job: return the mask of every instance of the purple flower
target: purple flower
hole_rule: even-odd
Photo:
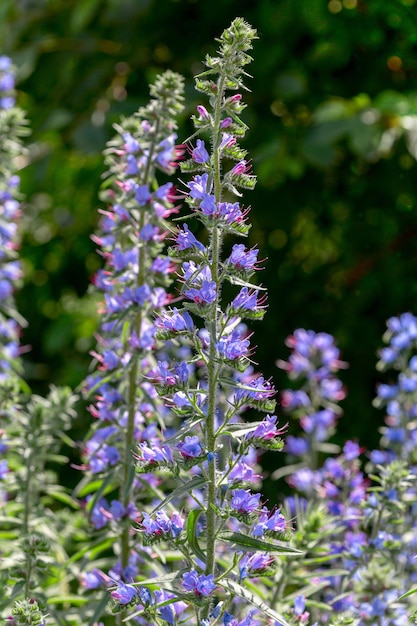
[[[343,452],[347,461],[351,461],[357,458],[361,453],[361,449],[357,442],[351,441],[350,440],[345,443],[343,448]]]
[[[264,508],[261,513],[253,529],[252,534],[254,537],[258,537],[262,536],[266,533],[281,533],[287,531],[287,522],[283,514],[277,509],[271,512],[266,508]]]
[[[149,188],[150,187],[146,184],[144,185],[136,186],[135,193],[135,198],[138,203],[140,206],[144,206],[150,202],[151,198],[151,194]]]
[[[251,482],[257,480],[262,477],[258,474],[255,474],[254,468],[242,459],[235,464],[229,474],[230,483],[239,482]],[[232,461],[235,462],[235,459]]]
[[[211,117],[206,108],[207,107],[201,106],[203,105],[198,105],[197,108],[200,118],[200,120],[208,121],[212,118]]]
[[[194,248],[199,250],[205,253],[205,248],[203,244],[199,242],[190,230],[187,224],[184,224],[182,229],[178,231],[176,239],[177,244],[177,248],[181,251]]]
[[[229,360],[232,361],[248,355],[249,351],[250,343],[248,339],[244,337],[239,329],[234,329],[230,334],[223,336],[217,344],[217,349],[219,354]]]
[[[254,248],[247,250],[243,244],[235,244],[229,257],[226,262],[227,263],[232,265],[240,270],[251,270],[256,269],[258,252],[258,249]]]
[[[274,557],[270,555],[262,553],[255,553],[251,555],[246,554],[241,560],[239,564],[239,579],[242,580],[249,576],[258,576],[264,574],[267,569],[274,563]]]
[[[110,520],[111,516],[109,512],[109,507],[107,501],[103,498],[101,498],[93,509],[90,516],[91,522],[96,529],[100,529],[106,526]],[[86,499],[88,502],[91,498],[90,497]]]
[[[215,301],[217,296],[216,289],[216,283],[213,281],[203,280],[200,288],[191,288],[185,291],[185,296],[192,300],[197,304],[202,305],[206,305],[211,304]]]
[[[302,456],[308,453],[309,449],[309,443],[305,439],[301,437],[297,437],[290,435],[288,435],[285,440],[285,451],[289,454],[295,456]]]
[[[214,195],[204,194],[203,200],[200,204],[200,208],[202,211],[203,215],[210,216],[210,217],[218,215],[218,209],[216,201]]]
[[[109,584],[110,580],[109,577],[100,570],[95,567],[92,571],[84,573],[82,577],[81,584],[87,589],[96,589]]]
[[[138,594],[137,589],[131,585],[126,584],[122,582],[119,582],[116,590],[111,592],[111,596],[116,600],[122,605],[125,605],[129,603],[133,600],[137,598]]]
[[[160,448],[157,444],[153,443],[151,448],[147,442],[143,442],[138,444],[138,452],[136,458],[141,462],[148,463],[152,465],[156,465],[160,463],[164,464],[170,461],[171,457],[168,451],[169,449],[166,447]]]
[[[228,133],[222,133],[222,139],[219,147],[221,151],[225,148],[229,148],[236,144],[236,138],[232,135]]]
[[[143,514],[143,518],[140,524],[141,530],[144,532],[146,541],[150,543],[163,538],[174,538],[178,537],[183,528],[183,521],[180,515],[176,512],[172,513],[170,518],[164,511],[157,511],[153,520],[145,511]]]
[[[241,387],[238,387],[235,393],[235,400],[238,401],[252,400],[259,401],[266,400],[275,395],[276,391],[271,382],[267,380],[266,381],[262,375],[257,377]]]
[[[124,147],[127,153],[134,153],[139,151],[140,150],[140,146],[138,142],[129,132],[125,132],[122,136],[124,140]]]
[[[147,223],[141,230],[139,234],[139,238],[142,240],[147,242],[152,240],[153,239],[157,239],[159,232],[159,228],[149,223]]]
[[[312,492],[317,483],[317,476],[315,472],[308,468],[301,468],[303,469],[296,470],[288,480],[289,484],[294,488],[303,493],[308,493]]]
[[[324,441],[328,436],[329,430],[334,424],[336,420],[336,415],[331,411],[327,409],[324,409],[302,417],[300,421],[302,427],[305,432],[309,434],[314,433],[315,437],[318,441]]]
[[[197,596],[209,596],[216,588],[213,575],[199,575],[195,570],[191,570],[183,575],[183,586],[186,591],[192,592]]]
[[[256,311],[259,307],[263,307],[266,299],[266,295],[258,300],[258,290],[254,289],[248,289],[247,287],[243,287],[238,294],[234,299],[231,304],[231,308],[237,312],[250,311]]]
[[[186,436],[185,439],[177,444],[177,448],[185,459],[195,458],[201,456],[203,453],[203,449],[201,444],[197,436]]]
[[[0,462],[0,479],[3,479],[8,473],[9,472],[8,461],[4,459],[3,458]]]
[[[189,196],[194,199],[202,199],[208,192],[207,185],[208,187],[208,175],[209,174],[205,173],[201,175],[196,175],[192,181],[188,184],[189,190],[190,188]]]
[[[293,350],[288,362],[279,361],[277,365],[298,377],[303,375],[309,378],[319,381],[347,365],[339,359],[340,354],[338,349],[334,343],[334,339],[329,333],[317,333],[311,330],[297,329],[294,334],[288,337],[285,344]]]
[[[252,494],[250,490],[236,489],[232,491],[231,505],[232,509],[239,513],[247,514],[256,511],[259,507],[260,502],[261,494]]]
[[[183,332],[187,331],[192,332],[194,329],[194,324],[190,314],[186,311],[179,312],[177,308],[175,308],[170,311],[163,311],[156,319],[155,324],[158,329],[179,332]]]
[[[204,141],[198,138],[196,142],[196,146],[192,152],[192,158],[196,163],[201,164],[209,162],[209,155],[205,147]]]
[[[272,416],[268,415],[256,428],[253,432],[249,433],[248,439],[270,440],[274,438],[278,437],[286,432],[288,425],[282,426],[284,427],[277,428],[277,416],[273,415]]]
[[[172,134],[159,143],[157,152],[156,161],[161,168],[168,173],[174,173],[176,165],[176,161],[182,153],[181,148],[176,146],[175,143],[178,135]]]

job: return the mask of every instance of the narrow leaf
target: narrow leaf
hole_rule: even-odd
[[[163,500],[159,504],[152,512],[151,515],[155,514],[156,512],[165,507],[166,503],[167,504],[176,498],[188,493],[193,489],[201,486],[207,483],[207,479],[202,476],[198,476],[189,481],[183,484],[172,492]]]
[[[220,534],[219,539],[228,543],[232,543],[238,546],[244,550],[250,552],[262,551],[263,552],[276,552],[282,555],[295,556],[304,554],[303,552],[297,549],[293,548],[282,542],[274,542],[274,543],[261,540],[238,532],[227,531]]]
[[[177,572],[173,573],[166,574],[162,576],[152,578],[143,580],[136,583],[130,583],[134,586],[150,586],[154,585],[158,586],[163,586],[168,583],[172,583],[175,579],[179,578],[183,572],[188,570],[178,570]]]
[[[97,606],[87,626],[94,626],[102,615],[105,608],[109,601],[109,597],[107,592],[106,590],[105,594],[102,599]]]
[[[193,509],[189,513],[187,517],[186,529],[187,539],[188,543],[196,556],[206,564],[206,556],[200,547],[197,538],[197,522],[200,515],[202,511]]]
[[[237,423],[229,424],[222,432],[222,434],[227,434],[233,437],[240,437],[246,434],[255,430],[262,423],[260,420],[256,422],[244,423]]]
[[[407,597],[416,593],[417,593],[417,587],[408,591],[399,597],[398,600],[401,600]]]
[[[236,582],[228,578],[219,581],[219,585],[227,589],[236,595],[246,600],[261,611],[268,617],[277,622],[282,626],[289,626],[288,622],[278,613],[266,604],[247,589],[246,589]]]

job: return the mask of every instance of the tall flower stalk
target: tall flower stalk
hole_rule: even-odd
[[[288,539],[288,525],[279,510],[269,511],[262,502],[260,493],[250,489],[257,484],[259,477],[251,466],[256,458],[255,447],[277,450],[282,448],[281,436],[285,430],[273,415],[275,391],[271,383],[252,371],[250,333],[243,320],[263,319],[266,298],[263,289],[251,283],[250,279],[258,268],[258,249],[230,243],[230,235],[247,236],[250,228],[246,221],[249,213],[236,199],[241,197],[240,189],[252,189],[256,183],[250,164],[238,142],[248,129],[239,116],[244,108],[241,92],[255,32],[243,19],[237,18],[219,39],[220,47],[217,57],[206,56],[207,70],[196,77],[196,89],[209,97],[208,106],[199,105],[193,120],[197,132],[187,141],[190,158],[181,163],[182,174],[192,174],[185,198],[192,214],[180,220],[194,218],[199,223],[200,241],[186,221],[177,231],[170,255],[180,266],[182,308],[169,308],[156,318],[159,339],[176,342],[180,339],[192,348],[192,356],[186,360],[159,361],[153,376],[159,395],[183,423],[175,435],[165,429],[165,441],[152,455],[141,445],[138,451],[138,471],[147,471],[152,464],[155,473],[170,471],[178,486],[150,512],[140,511],[139,529],[145,545],[162,541],[182,555],[182,565],[178,571],[140,582],[142,586],[160,584],[176,598],[187,603],[182,620],[189,618],[196,626],[214,623],[249,623],[256,612],[277,620],[284,620],[273,607],[268,607],[250,588],[249,579],[273,573],[276,553],[297,554],[279,540]],[[267,416],[259,422],[243,423],[241,413],[251,407],[266,412]],[[151,614],[156,604],[149,601],[140,614]],[[139,602],[140,590],[133,592],[128,601]],[[168,623],[178,623],[173,613]],[[249,556],[255,550],[256,558]]]
[[[21,350],[20,341],[20,327],[26,324],[16,309],[14,298],[15,289],[19,287],[21,278],[21,267],[17,252],[19,245],[18,223],[21,213],[19,190],[20,179],[17,173],[25,151],[21,140],[28,132],[24,112],[16,106],[15,95],[15,70],[10,59],[5,56],[0,56],[0,232],[0,396],[0,409],[5,408],[8,403],[19,390],[17,375],[20,371],[19,355]]]
[[[105,261],[104,266],[95,277],[95,287],[102,292],[101,320],[96,351],[92,352],[98,368],[87,382],[86,395],[94,394],[95,400],[89,409],[95,420],[84,447],[86,477],[76,490],[80,497],[87,493],[86,506],[95,529],[109,529],[116,540],[116,562],[111,564],[107,573],[93,569],[83,575],[86,588],[108,587],[112,581],[129,582],[137,576],[138,558],[131,526],[137,515],[137,503],[143,494],[146,477],[135,478],[133,451],[141,441],[152,446],[164,411],[149,380],[149,371],[155,365],[156,331],[153,321],[154,312],[171,300],[167,291],[175,265],[164,253],[164,241],[169,233],[168,216],[176,211],[174,187],[171,182],[160,183],[157,176],[172,175],[181,152],[176,145],[176,118],[182,107],[183,78],[168,70],[151,85],[151,102],[116,127],[117,134],[106,150],[106,162],[109,168],[103,197],[109,205],[102,213],[100,231],[94,238]],[[96,488],[92,491],[89,485],[95,482]],[[104,496],[111,493],[111,502]]]
[[[26,323],[16,309],[14,295],[21,282],[21,265],[18,257],[19,239],[19,220],[21,213],[18,170],[26,163],[26,151],[21,140],[28,132],[24,112],[16,106],[14,67],[9,57],[0,56],[0,333],[0,387],[1,449],[0,469],[2,525],[0,536],[0,548],[2,556],[0,567],[0,582],[2,590],[0,601],[0,613],[11,624],[45,624],[42,614],[48,600],[67,584],[58,574],[57,561],[65,554],[68,526],[59,516],[57,502],[70,500],[66,490],[60,484],[53,468],[67,460],[60,454],[63,439],[67,441],[64,431],[70,428],[75,413],[73,408],[76,398],[68,388],[51,388],[46,399],[32,394],[22,377],[20,330]],[[56,607],[51,602],[50,610],[56,617]],[[56,576],[49,576],[54,567]]]

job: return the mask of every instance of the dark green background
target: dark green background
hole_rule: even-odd
[[[333,332],[351,369],[342,374],[349,391],[340,433],[374,446],[383,415],[371,408],[376,380],[375,361],[387,317],[406,311],[417,311],[416,205],[417,101],[417,4],[414,0],[211,0],[3,0],[0,7],[1,53],[11,55],[19,69],[18,102],[27,112],[32,128],[27,167],[22,171],[22,190],[25,195],[22,254],[26,278],[18,299],[19,308],[30,324],[22,339],[33,348],[26,358],[27,378],[34,389],[42,392],[51,382],[77,385],[87,372],[96,324],[94,299],[86,295],[90,278],[101,262],[89,237],[96,225],[100,179],[104,169],[101,152],[120,114],[130,114],[148,100],[148,82],[167,67],[185,74],[188,107],[181,122],[181,140],[189,130],[188,118],[201,100],[193,87],[193,74],[201,71],[204,54],[215,50],[214,38],[237,16],[243,16],[261,35],[254,48],[253,77],[244,118],[251,128],[245,142],[259,180],[255,191],[244,198],[252,207],[249,245],[258,244],[267,259],[261,281],[269,288],[269,309],[264,322],[254,326],[259,368],[281,388],[287,384],[274,362],[289,355],[283,340],[297,326]]]

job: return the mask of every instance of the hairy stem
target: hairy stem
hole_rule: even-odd
[[[215,458],[216,442],[216,425],[215,421],[219,371],[220,367],[216,360],[216,346],[218,339],[220,289],[219,268],[222,237],[218,228],[214,226],[211,236],[211,269],[212,279],[216,284],[216,299],[212,309],[213,313],[209,321],[210,343],[208,371],[208,408],[205,433],[207,449],[212,459],[209,463],[208,470],[209,481],[208,486],[206,517],[207,525],[207,552],[206,575],[215,575],[215,567],[216,537],[217,515],[215,508],[216,500],[216,462]],[[213,181],[214,193],[216,202],[220,202],[222,193],[221,178],[221,157],[219,147],[221,107],[224,89],[224,76],[221,75],[218,82],[218,93],[214,113],[213,160]],[[206,607],[203,617],[207,617],[209,612],[209,606]]]

